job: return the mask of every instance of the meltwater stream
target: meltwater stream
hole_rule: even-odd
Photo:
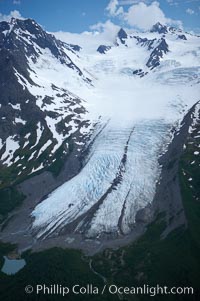
[[[69,224],[73,232],[79,232],[83,233],[88,237],[94,237],[98,236],[102,233],[112,233],[125,234],[130,231],[135,219],[135,215],[138,209],[142,208],[152,201],[155,191],[156,181],[159,179],[160,169],[158,162],[158,157],[167,139],[166,137],[169,127],[162,119],[152,120],[153,119],[134,122],[128,121],[122,123],[118,123],[110,121],[103,130],[97,137],[93,144],[86,164],[79,174],[64,184],[54,191],[42,202],[38,205],[32,213],[34,218],[33,228],[38,238],[45,238],[59,233],[63,228],[67,229]]]

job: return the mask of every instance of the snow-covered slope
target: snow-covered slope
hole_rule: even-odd
[[[72,148],[82,149],[77,143],[81,141],[86,141],[90,131],[91,125],[87,117],[87,113],[84,105],[84,101],[74,93],[70,92],[71,88],[76,92],[75,87],[83,85],[91,86],[91,81],[84,72],[76,64],[79,60],[78,54],[81,48],[77,45],[68,44],[58,40],[53,36],[47,33],[34,21],[30,19],[24,20],[13,19],[9,22],[0,22],[0,63],[1,67],[0,84],[1,91],[0,124],[1,149],[0,154],[1,162],[3,166],[0,173],[2,187],[8,185],[10,180],[15,180],[19,177],[25,177],[50,166],[62,157],[66,157]],[[58,157],[56,151],[62,147]],[[84,134],[81,133],[82,127],[86,129]],[[4,177],[6,168],[8,176]]]
[[[81,44],[82,48],[61,42],[47,34],[47,36],[58,49],[60,54],[53,52],[50,46],[43,46],[32,37],[25,39],[27,46],[29,40],[35,51],[35,56],[25,54],[27,74],[15,66],[14,75],[23,92],[26,91],[35,98],[32,100],[42,116],[37,121],[35,128],[35,138],[32,144],[29,143],[32,133],[24,131],[24,148],[30,148],[30,156],[36,160],[48,149],[47,155],[48,161],[58,149],[65,143],[70,143],[66,139],[76,142],[77,152],[82,153],[83,162],[81,171],[77,175],[54,191],[35,207],[32,213],[33,220],[32,229],[37,238],[44,238],[66,232],[79,232],[88,237],[98,237],[102,235],[122,235],[130,232],[134,224],[137,210],[151,203],[154,197],[157,182],[159,182],[161,167],[158,162],[159,157],[165,152],[174,135],[174,129],[178,130],[184,116],[191,106],[199,100],[200,64],[199,54],[200,50],[200,38],[157,23],[150,32],[128,34],[122,28],[113,39],[113,43],[101,44],[88,54]],[[13,150],[12,157],[15,161],[19,145],[18,140],[9,134],[8,143]],[[39,142],[45,127],[49,129],[52,138],[44,141],[40,147],[34,148]],[[4,153],[9,151],[2,135],[2,143],[5,150],[2,154],[3,160],[8,160]],[[21,117],[21,123],[24,129],[26,120],[22,115],[16,116],[18,122]],[[16,111],[21,103],[12,101],[11,106]],[[17,36],[24,39],[23,34],[19,32]],[[29,103],[27,98],[23,103]]]

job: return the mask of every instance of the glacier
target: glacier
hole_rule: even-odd
[[[100,237],[104,235],[118,236],[128,234],[134,226],[137,211],[152,203],[160,176],[162,166],[159,165],[159,159],[166,151],[173,138],[173,128],[179,129],[183,118],[188,111],[199,99],[200,64],[199,53],[199,38],[187,34],[188,41],[177,40],[177,36],[170,34],[166,34],[166,38],[170,51],[160,59],[160,65],[150,73],[146,65],[149,57],[149,49],[140,45],[132,36],[127,37],[126,45],[118,43],[118,47],[114,44],[104,55],[90,49],[89,54],[85,49],[76,58],[76,62],[92,80],[92,85],[86,85],[81,82],[77,83],[77,78],[70,77],[72,90],[85,101],[84,105],[87,111],[87,118],[93,123],[98,123],[99,127],[94,132],[93,139],[81,171],[74,177],[59,187],[51,193],[35,207],[31,215],[33,219],[32,226],[32,231],[38,239],[43,239],[63,233],[80,233],[89,238]],[[49,66],[54,65],[51,57],[47,55],[44,65],[32,66],[42,78],[46,78],[50,82],[54,82],[57,86],[65,88],[70,84],[66,82],[64,75],[64,68],[55,68],[48,71]],[[155,48],[159,45],[157,41],[161,37],[156,33],[148,33],[148,39],[156,39]],[[132,71],[141,68],[146,75],[142,77],[134,75]],[[143,39],[147,33],[140,34]]]

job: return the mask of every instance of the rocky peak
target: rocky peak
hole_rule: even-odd
[[[125,40],[126,40],[128,36],[124,29],[122,28],[121,28],[118,33],[117,36],[120,40],[122,44],[125,44]]]
[[[99,53],[104,54],[109,50],[111,49],[111,46],[101,45],[100,45],[97,50]]]
[[[77,45],[68,44],[60,41],[56,39],[53,35],[48,33],[39,25],[32,19],[18,19],[12,18],[10,22],[0,22],[1,42],[5,48],[10,49],[10,48],[15,49],[15,48],[20,49],[24,44],[25,48],[30,48],[30,44],[33,42],[38,46],[44,49],[48,47],[52,54],[58,58],[61,54],[63,48],[67,48],[68,51],[76,52],[80,51],[81,47]],[[35,52],[33,48],[31,52]],[[62,55],[65,56],[63,52]]]
[[[167,26],[163,25],[159,22],[158,22],[154,25],[153,26],[150,31],[151,32],[156,32],[160,34],[166,34],[168,31]]]
[[[53,35],[48,33],[39,25],[32,19],[18,19],[12,18],[10,22],[0,22],[0,30],[2,30],[0,33],[0,52],[5,53],[4,57],[14,57],[14,61],[17,61],[19,66],[23,65],[25,70],[28,68],[27,63],[27,58],[31,58],[31,60],[35,63],[40,55],[44,49],[48,49],[55,58],[58,59],[61,64],[65,64],[68,67],[75,70],[80,76],[84,77],[82,72],[73,62],[67,54],[66,50],[74,53],[75,55],[77,51],[80,51],[81,47],[77,45],[68,44],[61,41],[57,39]],[[84,78],[88,83],[91,81],[87,78]],[[19,71],[18,65],[14,67]]]
[[[18,19],[12,18],[10,23],[13,25],[13,29],[15,29],[17,28],[35,35],[44,33],[44,31],[41,26],[40,26],[32,19]]]

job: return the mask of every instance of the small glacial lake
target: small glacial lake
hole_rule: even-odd
[[[8,275],[12,275],[15,274],[24,267],[26,263],[24,259],[11,259],[13,260],[6,258],[8,257],[4,256],[5,262],[4,260],[4,264],[1,270],[3,272]]]

